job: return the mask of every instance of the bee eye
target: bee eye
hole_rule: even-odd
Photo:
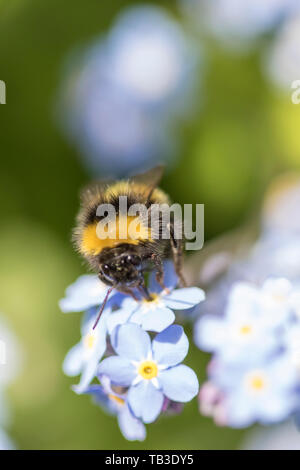
[[[105,274],[108,274],[110,270],[109,266],[107,264],[103,264],[105,265],[102,265],[102,269]]]
[[[141,263],[141,260],[139,256],[135,255],[128,255],[127,260],[129,262],[132,264],[137,266],[138,265]]]

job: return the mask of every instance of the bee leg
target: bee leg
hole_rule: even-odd
[[[139,299],[132,290],[128,290],[128,292],[127,292],[134,300],[138,302],[139,300]]]
[[[150,295],[148,290],[144,283],[138,286],[138,289],[142,295],[147,301],[151,301],[152,300],[151,295]]]
[[[166,288],[166,287],[164,283],[164,275],[163,264],[160,257],[155,254],[153,254],[151,258],[155,265],[156,270],[156,274],[155,277],[157,282],[162,288],[164,291]]]
[[[179,282],[182,287],[186,287],[188,285],[187,284],[182,272],[183,262],[183,257],[182,240],[180,239],[175,239],[174,234],[174,232],[171,226],[169,226],[170,234],[170,238],[172,254],[175,270],[176,273],[179,279]]]
[[[139,300],[139,299],[135,294],[132,289],[128,288],[129,289],[123,288],[121,292],[125,294],[127,294],[131,296],[134,300],[138,302]]]

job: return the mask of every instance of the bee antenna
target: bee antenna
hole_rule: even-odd
[[[97,318],[93,327],[93,331],[95,329],[99,321],[104,309],[106,304],[108,300],[108,298],[114,287],[115,286],[113,286],[108,289],[103,302],[102,304],[99,312]]]

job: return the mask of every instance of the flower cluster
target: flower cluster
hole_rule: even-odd
[[[85,311],[82,323],[80,342],[68,352],[63,365],[64,372],[70,376],[81,375],[79,383],[72,387],[77,394],[91,394],[94,401],[111,414],[116,415],[122,434],[129,440],[143,440],[146,436],[144,423],[150,423],[157,419],[160,414],[171,411],[177,412],[182,408],[178,404],[190,401],[198,392],[198,380],[193,370],[182,364],[188,352],[189,343],[182,327],[174,324],[175,316],[174,311],[191,310],[204,299],[204,292],[198,288],[175,288],[178,283],[170,262],[165,264],[165,287],[163,291],[151,274],[149,281],[150,301],[140,298],[136,300],[127,295],[114,292],[107,303],[97,326],[93,328],[98,311],[107,291],[107,287],[99,281],[96,276],[86,275],[81,277],[67,289],[65,298],[60,301],[60,306],[63,312]]]
[[[133,7],[120,15],[107,36],[97,41],[89,47],[84,55],[80,55],[68,73],[63,93],[67,100],[64,104],[64,108],[67,112],[68,134],[80,148],[87,164],[94,171],[106,172],[117,176],[143,169],[147,164],[152,166],[174,150],[174,137],[172,130],[176,117],[183,117],[191,109],[195,88],[195,68],[198,63],[198,54],[182,28],[167,12],[157,6]]]
[[[300,273],[298,261],[300,221],[292,215],[298,210],[297,202],[300,192],[299,180],[292,184],[281,186],[281,192],[274,191],[268,196],[263,211],[262,224],[263,230],[261,236],[246,258],[237,260],[231,263],[227,273],[209,292],[208,301],[203,303],[202,313],[195,325],[195,341],[200,349],[214,354],[208,368],[208,380],[201,388],[199,395],[200,410],[203,414],[212,416],[217,424],[235,427],[245,427],[257,422],[268,424],[279,422],[291,416],[299,420],[300,400]]]
[[[215,353],[208,369],[209,382],[204,385],[200,393],[200,407],[201,411],[214,417],[217,423],[237,427],[248,426],[256,421],[266,424],[281,421],[300,409],[300,397],[298,388],[300,384],[300,291],[294,288],[286,278],[270,278],[259,288],[245,282],[235,284],[230,292],[225,315],[219,318],[211,315],[203,316],[196,325],[195,334],[196,343],[201,349]]]

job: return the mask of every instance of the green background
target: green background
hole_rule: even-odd
[[[86,271],[71,247],[70,235],[78,205],[78,190],[90,178],[82,166],[77,152],[62,135],[55,121],[55,110],[64,61],[73,48],[87,43],[109,28],[117,14],[134,1],[80,0],[0,0],[0,78],[7,84],[7,104],[0,106],[0,146],[1,158],[0,193],[0,308],[18,337],[24,354],[24,368],[8,392],[13,411],[13,420],[9,432],[20,449],[231,449],[239,446],[244,432],[216,427],[211,420],[199,415],[196,400],[186,405],[183,414],[177,417],[164,418],[147,427],[148,437],[144,443],[129,443],[122,437],[114,420],[90,403],[89,396],[78,397],[69,389],[74,379],[66,378],[61,371],[61,364],[68,349],[79,340],[80,314],[62,315],[56,303],[63,296],[65,287]],[[291,104],[290,96],[277,92],[262,74],[261,55],[271,38],[264,37],[257,48],[246,56],[229,53],[208,39],[196,39],[205,49],[206,62],[198,112],[187,122],[181,123],[179,130],[183,143],[178,162],[167,174],[162,185],[174,201],[182,203],[204,203],[206,239],[210,239],[242,223],[257,210],[267,184],[277,173],[299,167],[299,139],[300,107]],[[208,358],[192,345],[186,364],[193,366],[202,381],[205,377],[205,365]],[[176,16],[175,1],[155,2],[165,6]]]

